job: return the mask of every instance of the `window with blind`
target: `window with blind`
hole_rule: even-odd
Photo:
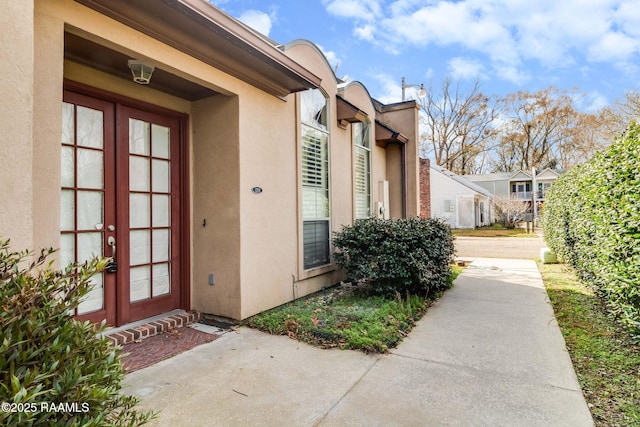
[[[329,220],[330,216],[329,175],[329,134],[327,124],[327,100],[320,90],[315,89],[301,93],[301,116],[302,188],[303,245],[304,267],[306,269],[328,264],[330,260],[330,246],[329,242],[330,232]]]
[[[371,160],[369,129],[368,123],[359,122],[352,125],[354,148],[354,193],[355,215],[355,219],[369,218],[371,215]]]

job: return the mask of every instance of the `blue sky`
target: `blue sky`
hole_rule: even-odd
[[[300,38],[310,40],[320,47],[339,76],[362,82],[374,97],[384,102],[401,101],[401,78],[405,76],[407,83],[437,84],[448,74],[471,84],[478,77],[482,83],[481,90],[488,95],[504,95],[521,90],[535,91],[553,85],[561,89],[578,88],[587,95],[578,103],[582,110],[590,111],[611,103],[629,90],[640,91],[640,5],[637,0],[312,0],[209,0],[213,4],[281,44]],[[408,88],[407,95],[416,93]]]

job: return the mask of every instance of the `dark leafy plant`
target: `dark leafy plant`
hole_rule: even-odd
[[[47,258],[55,251],[43,249],[38,257],[27,251],[13,252],[9,251],[9,241],[0,241],[0,302],[2,306],[0,313],[0,401],[5,402],[0,413],[0,425],[130,426],[146,423],[154,414],[138,412],[134,407],[138,401],[135,397],[122,395],[120,384],[125,375],[120,359],[119,348],[110,345],[107,339],[96,334],[105,327],[74,320],[70,315],[90,289],[90,277],[105,267],[105,261],[96,259],[81,265],[71,265],[63,271],[54,270]]]
[[[338,250],[334,255],[335,263],[344,269],[350,279],[365,282],[374,295],[394,296],[398,292],[403,295],[408,294],[427,296],[449,287],[448,279],[451,274],[450,264],[455,253],[451,229],[442,220],[414,218],[395,220],[372,219],[358,220],[354,225],[344,226],[341,231],[334,234],[333,244]]]
[[[543,220],[546,241],[559,257],[574,267],[580,278],[596,288],[600,295],[604,296],[612,313],[640,340],[640,125],[632,123],[624,134],[613,143],[607,150],[600,152],[589,161],[564,174],[552,187],[545,204]]]

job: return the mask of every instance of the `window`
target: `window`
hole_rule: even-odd
[[[320,90],[315,89],[301,93],[301,117],[302,195],[303,239],[304,269],[308,269],[330,263],[330,246],[329,241],[330,233],[329,154],[329,134],[327,124],[327,100]]]
[[[369,127],[368,123],[359,122],[352,125],[354,148],[354,179],[355,219],[369,218],[371,215],[371,186],[370,182],[371,168],[371,161]]]

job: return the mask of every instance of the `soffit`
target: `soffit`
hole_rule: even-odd
[[[337,115],[338,125],[343,128],[346,128],[347,123],[366,122],[367,118],[367,114],[363,111],[340,96],[336,96],[337,102]]]
[[[400,133],[396,131],[389,126],[376,119],[375,124],[375,131],[376,145],[385,148],[387,147],[389,143],[393,143],[404,144],[408,143],[408,138]]]
[[[80,3],[223,71],[271,94],[282,98],[291,93],[319,87],[321,79],[284,54],[274,43],[202,0],[146,0],[142,1],[120,0],[74,0]]]
[[[132,76],[127,64],[128,59],[133,59],[125,54],[66,31],[64,37],[64,54],[66,59],[89,66],[118,77],[131,80]],[[160,91],[192,101],[198,100],[216,95],[218,92],[182,78],[156,67],[152,75],[151,82],[146,86]]]

